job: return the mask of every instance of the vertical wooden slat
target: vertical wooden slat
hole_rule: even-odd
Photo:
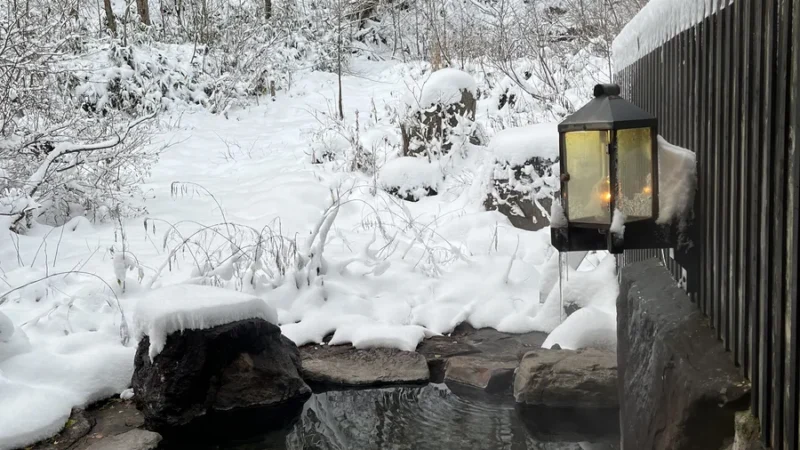
[[[730,24],[726,38],[731,43],[729,55],[730,59],[728,66],[730,77],[728,86],[731,93],[731,100],[726,110],[726,130],[730,137],[730,143],[728,150],[726,176],[728,181],[727,188],[728,197],[726,202],[728,210],[727,215],[735,220],[727,220],[728,228],[726,234],[728,244],[726,254],[728,258],[728,296],[730,300],[729,315],[729,325],[732,351],[735,362],[740,368],[743,364],[743,354],[741,316],[741,305],[738,286],[738,248],[741,244],[738,240],[738,230],[742,223],[734,219],[738,217],[738,208],[739,184],[737,179],[739,162],[739,139],[737,113],[740,112],[736,109],[740,104],[740,84],[741,72],[739,68],[740,48],[740,27],[739,23],[741,0],[728,7],[729,13],[728,19]]]
[[[720,88],[718,104],[719,108],[717,116],[717,149],[715,163],[716,192],[715,196],[716,206],[715,261],[718,268],[716,281],[717,299],[720,304],[719,334],[727,351],[731,351],[731,304],[728,286],[730,275],[728,263],[728,255],[730,251],[727,229],[729,221],[723,219],[727,215],[729,207],[727,202],[729,189],[728,169],[730,152],[730,136],[728,130],[728,125],[730,117],[730,106],[731,90],[729,82],[730,74],[730,44],[729,33],[731,8],[726,6],[727,0],[722,0],[724,9],[717,13],[720,23],[717,37],[719,41],[716,70],[720,73],[717,84]]]
[[[739,141],[736,157],[738,166],[737,177],[737,192],[738,213],[735,219],[739,224],[736,239],[739,243],[737,251],[737,298],[740,322],[740,343],[742,376],[748,377],[750,373],[751,357],[751,344],[750,323],[748,309],[750,299],[747,295],[747,275],[749,268],[749,250],[750,246],[746,244],[748,225],[748,204],[747,199],[749,194],[747,189],[750,171],[750,167],[746,160],[749,153],[749,122],[747,122],[752,105],[750,103],[750,79],[748,63],[750,59],[750,41],[751,2],[737,1],[735,4],[737,9],[739,30],[734,32],[735,37],[740,43],[740,52],[737,71],[740,75],[740,90],[738,120],[732,122],[734,129],[738,131]]]
[[[712,30],[713,22],[710,16],[704,20],[703,29],[703,71],[704,83],[702,93],[703,97],[702,120],[703,139],[699,150],[698,179],[701,198],[701,215],[702,237],[704,244],[701,248],[701,265],[703,272],[701,276],[701,282],[703,286],[703,310],[706,315],[711,317],[713,313],[711,289],[712,272],[710,247],[707,243],[711,242],[710,222],[711,224],[710,203],[712,185],[709,181],[709,163],[710,141],[712,136],[710,122],[713,115],[712,105],[713,77],[713,72],[711,68],[713,61]]]
[[[762,363],[759,390],[761,391],[762,413],[760,417],[766,446],[771,446],[774,440],[776,430],[774,424],[776,417],[772,393],[772,386],[774,373],[772,365],[772,343],[769,335],[776,331],[771,329],[771,309],[773,305],[770,286],[771,273],[770,268],[771,255],[770,234],[772,209],[771,204],[771,178],[770,167],[772,152],[772,137],[771,122],[773,118],[773,81],[774,43],[772,38],[774,34],[774,0],[763,0],[764,9],[761,16],[763,24],[763,54],[761,69],[764,75],[762,87],[763,93],[761,107],[761,123],[762,145],[758,148],[760,181],[759,191],[760,197],[759,256],[758,260],[760,317],[762,330],[767,331],[760,341]]]
[[[787,316],[789,323],[787,334],[787,343],[789,350],[789,361],[787,367],[787,384],[789,388],[785,420],[786,440],[786,448],[796,449],[800,447],[800,366],[798,361],[800,357],[800,341],[798,337],[800,330],[800,313],[798,303],[798,267],[800,263],[798,252],[798,245],[800,230],[800,149],[800,95],[800,46],[797,41],[800,37],[800,0],[793,0],[791,6],[792,23],[791,52],[792,57],[789,96],[789,136],[787,160],[788,167],[787,176],[787,239],[786,246],[788,250],[786,272],[788,307]]]
[[[772,355],[773,375],[772,393],[775,410],[772,435],[775,446],[780,446],[784,442],[784,438],[785,378],[785,323],[786,299],[784,295],[786,242],[784,233],[786,213],[785,195],[787,140],[787,107],[786,103],[787,81],[790,69],[788,63],[789,35],[789,15],[788,0],[776,0],[771,20],[774,24],[774,52],[773,91],[774,95],[773,106],[774,115],[771,119],[773,124],[773,144],[770,150],[768,171],[772,178],[771,195],[771,230],[770,234],[771,254],[770,270],[771,274],[770,287],[772,322]]]
[[[723,92],[722,79],[723,27],[722,14],[717,13],[713,16],[714,32],[712,36],[714,52],[712,62],[713,86],[712,84],[713,107],[710,122],[713,131],[709,147],[711,159],[708,166],[709,172],[711,201],[709,213],[711,217],[710,238],[712,245],[710,262],[711,270],[710,296],[712,297],[712,322],[718,339],[722,339],[725,313],[724,309],[725,305],[724,300],[721,296],[721,278],[723,274],[720,262],[721,250],[720,245],[721,235],[720,231],[721,225],[720,203],[721,194],[720,190],[721,186],[720,167],[722,149],[722,128],[721,124],[723,115],[721,98],[728,93]],[[715,4],[719,5],[723,0],[714,0]]]
[[[751,31],[750,36],[752,56],[749,60],[751,80],[749,88],[752,95],[747,126],[751,127],[748,159],[750,174],[748,182],[749,200],[747,223],[749,227],[747,241],[750,245],[751,265],[748,272],[748,296],[751,300],[750,310],[752,355],[750,380],[753,387],[751,404],[755,416],[760,418],[763,427],[766,404],[762,397],[762,370],[765,358],[761,344],[763,325],[760,315],[761,311],[759,297],[759,279],[757,264],[759,231],[760,221],[759,170],[759,150],[761,146],[761,123],[759,119],[761,110],[761,92],[762,74],[761,65],[763,40],[762,35],[762,24],[763,4],[759,1],[749,2],[752,12],[750,21]]]

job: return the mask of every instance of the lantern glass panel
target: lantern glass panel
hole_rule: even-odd
[[[637,128],[617,130],[617,170],[618,190],[616,200],[616,206],[626,217],[626,222],[649,219],[653,216],[653,202],[654,188],[652,182],[653,177],[652,152],[652,137],[650,128]]]
[[[594,224],[609,224],[611,220],[610,202],[611,196],[609,181],[609,164],[608,145],[610,141],[610,131],[576,131],[566,133],[564,137],[565,150],[566,170],[570,177],[567,187],[567,218],[572,222]]]

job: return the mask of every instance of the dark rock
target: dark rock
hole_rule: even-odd
[[[430,374],[430,382],[435,383],[440,383],[444,381],[446,364],[449,358],[456,356],[472,355],[481,352],[477,348],[465,342],[463,336],[435,336],[421,342],[416,350],[426,358]]]
[[[516,373],[514,383],[514,397],[517,402],[535,406],[545,406],[563,408],[613,409],[618,407],[616,357],[614,353],[595,349],[575,350],[554,350],[540,349],[528,353],[524,356]]]
[[[201,417],[221,412],[250,408],[273,409],[290,408],[295,402],[301,402],[310,396],[311,391],[300,376],[300,358],[297,346],[281,335],[279,327],[259,319],[251,319],[203,330],[187,330],[169,335],[164,348],[151,362],[148,354],[149,340],[146,336],[140,341],[135,358],[135,366],[132,384],[135,394],[134,401],[143,414],[147,428],[157,430],[184,426]]]
[[[512,385],[515,370],[519,361],[515,358],[498,358],[483,354],[469,356],[454,356],[448,360],[445,371],[445,382],[449,386],[453,383],[477,389],[489,394],[497,394],[509,392]]]
[[[157,433],[140,429],[134,429],[124,433],[101,440],[87,447],[86,450],[148,450],[155,449],[161,440],[161,436]]]
[[[447,153],[453,147],[450,140],[451,130],[458,125],[458,117],[465,117],[474,121],[477,103],[474,95],[467,90],[462,90],[459,102],[448,105],[441,104],[433,105],[421,111],[415,111],[401,124],[402,150],[402,156],[417,156],[422,157],[427,156],[430,150],[429,145],[432,140],[437,140],[442,143],[441,147],[442,153]],[[476,135],[470,137],[470,142],[480,142],[480,136]]]
[[[468,344],[483,353],[489,354],[498,358],[515,358],[519,360],[529,351],[541,348],[542,343],[546,340],[548,334],[540,332],[533,332],[521,334],[513,334],[503,333],[491,328],[476,329],[468,324],[462,323],[451,333],[450,338]]]
[[[720,449],[734,438],[735,412],[749,408],[749,385],[740,376],[731,359],[701,313],[674,281],[660,261],[653,259],[624,267],[617,305],[617,322],[619,373],[619,391],[623,393],[621,405],[622,436],[626,449],[680,450],[697,449]]]
[[[321,388],[334,387],[361,387],[400,384],[428,383],[430,376],[426,358],[418,353],[384,348],[356,349],[349,345],[329,346],[305,346],[301,348],[303,377],[309,383]]]
[[[516,411],[529,434],[538,442],[556,442],[560,443],[575,442],[590,442],[594,444],[591,448],[615,449],[619,447],[620,440],[619,425],[619,408],[613,408],[587,408],[557,408],[517,404]]]

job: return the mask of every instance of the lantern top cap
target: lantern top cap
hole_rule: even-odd
[[[619,96],[621,91],[619,85],[615,84],[597,84],[594,88],[594,97],[597,98],[604,96]]]
[[[651,114],[626,100],[620,96],[621,90],[618,84],[599,84],[594,87],[594,98],[581,108],[558,124],[558,131],[561,133],[577,131],[604,130],[615,130],[635,128],[657,127],[657,118]]]

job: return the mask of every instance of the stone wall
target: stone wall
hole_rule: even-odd
[[[620,290],[617,304],[618,362],[618,379],[621,404],[621,429],[623,450],[713,450],[730,448],[734,441],[736,412],[749,409],[749,385],[739,374],[731,359],[709,325],[708,321],[673,280],[668,271],[659,260],[653,259],[622,268]]]

